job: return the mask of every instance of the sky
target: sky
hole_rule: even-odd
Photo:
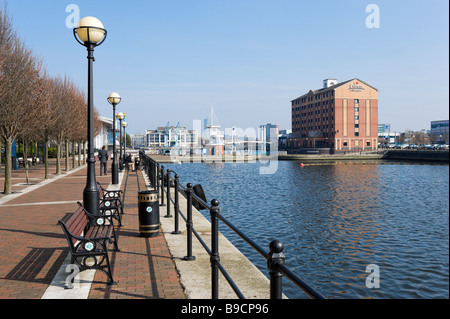
[[[379,90],[379,123],[391,124],[391,131],[430,129],[431,120],[449,120],[449,5],[447,0],[416,1],[384,0],[134,0],[127,1],[108,0],[8,0],[7,4],[8,12],[21,39],[44,63],[49,73],[54,76],[69,76],[82,90],[87,88],[87,53],[85,48],[75,41],[70,23],[73,11],[66,12],[67,5],[74,4],[79,8],[80,18],[92,15],[101,21],[108,32],[106,41],[95,49],[94,78],[94,103],[101,116],[112,118],[112,107],[106,100],[111,92],[118,92],[123,98],[116,111],[126,113],[127,132],[134,134],[169,124],[193,128],[193,121],[207,119],[212,106],[223,129],[235,126],[244,130],[268,123],[278,124],[280,129],[291,129],[291,101],[309,91],[322,88],[324,78],[336,78],[340,82],[358,78]],[[373,11],[365,12],[369,4],[375,4],[379,10],[375,20]],[[380,22],[377,28],[368,28],[367,19]]]

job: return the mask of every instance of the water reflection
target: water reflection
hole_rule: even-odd
[[[448,298],[449,207],[448,203],[449,185],[449,166],[415,165],[357,165],[311,165],[301,168],[297,162],[279,162],[276,175],[259,175],[259,164],[186,164],[173,166],[183,183],[202,184],[209,202],[213,197],[220,199],[222,213],[244,232],[265,248],[272,239],[281,239],[285,244],[286,264],[330,298]],[[265,262],[234,234],[221,225],[221,231],[266,274]],[[364,285],[368,275],[365,271],[368,264],[375,264],[380,267],[380,289],[369,289]],[[285,280],[285,293],[292,298],[301,298],[305,296]]]

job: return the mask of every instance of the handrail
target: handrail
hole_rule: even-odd
[[[173,234],[181,234],[178,230],[178,215],[180,214],[186,223],[187,235],[187,255],[182,259],[191,261],[196,259],[192,254],[192,234],[194,234],[210,257],[211,265],[211,273],[212,299],[218,299],[218,271],[221,272],[233,290],[240,299],[245,299],[245,297],[234,282],[220,262],[219,254],[218,227],[219,220],[221,221],[246,242],[267,261],[270,278],[270,299],[282,299],[282,276],[284,275],[311,298],[316,299],[325,299],[325,297],[292,271],[285,264],[285,257],[283,253],[284,246],[282,242],[278,240],[272,241],[269,246],[270,251],[268,253],[255,242],[231,223],[229,220],[220,214],[219,203],[215,198],[209,204],[195,194],[191,182],[185,187],[179,183],[179,178],[175,171],[169,169],[164,172],[164,165],[161,165],[141,151],[140,154],[141,161],[144,165],[144,170],[148,176],[152,187],[161,192],[161,201],[160,206],[165,206],[164,201],[165,194],[167,199],[167,215],[164,217],[172,217],[170,214],[170,203],[174,204],[175,224],[175,229]],[[192,200],[193,198],[211,212],[211,248],[209,248],[193,226],[192,217]],[[179,203],[178,198],[180,190],[186,194],[187,204],[187,216],[184,215],[179,208]],[[174,194],[173,199],[170,190],[173,181]],[[170,177],[173,172],[174,178]]]

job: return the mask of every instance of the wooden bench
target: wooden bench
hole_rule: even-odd
[[[113,216],[113,218],[117,219],[119,223],[119,226],[122,226],[121,216],[124,212],[123,211],[123,206],[121,198],[122,190],[107,190],[103,188],[101,184],[98,181],[97,184],[99,190],[100,206],[99,204],[100,212],[103,216],[108,214]]]
[[[71,264],[79,266],[79,272],[91,269],[97,269],[102,271],[107,275],[109,280],[108,284],[114,284],[108,254],[108,245],[113,243],[115,251],[119,251],[112,216],[99,216],[93,215],[86,211],[80,202],[78,209],[66,218],[58,221],[62,228],[67,239],[71,255]],[[74,280],[72,277],[72,284]]]

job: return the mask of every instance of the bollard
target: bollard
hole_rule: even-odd
[[[210,259],[211,267],[211,281],[212,295],[212,299],[219,299],[219,269],[218,265],[220,261],[219,250],[219,220],[218,216],[220,213],[219,202],[216,198],[211,201],[211,207],[210,211],[211,219],[211,255]]]
[[[269,245],[270,252],[268,255],[267,266],[268,264],[270,279],[270,299],[282,299],[282,274],[279,269],[278,264],[285,264],[285,257],[283,253],[284,248],[284,244],[279,240],[273,240]]]
[[[186,224],[187,234],[187,256],[183,257],[183,260],[190,261],[191,261],[195,260],[195,256],[192,256],[192,229],[193,225],[192,218],[192,196],[193,188],[191,183],[189,183],[188,182],[186,191],[187,199],[187,220]]]
[[[175,190],[175,194],[174,213],[175,216],[174,221],[174,232],[173,230],[172,234],[180,234],[182,233],[179,231],[179,212],[178,214],[179,208],[179,189],[178,191],[179,183],[179,177],[176,173],[174,177]]]

